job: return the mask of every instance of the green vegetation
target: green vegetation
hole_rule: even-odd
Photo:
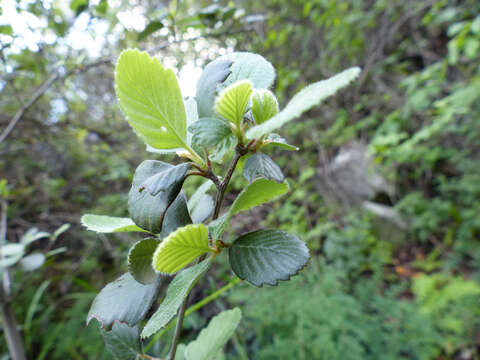
[[[477,0],[451,1],[320,0],[220,1],[172,1],[165,7],[153,2],[73,1],[69,3],[42,1],[2,1],[0,20],[1,90],[0,111],[0,179],[0,191],[4,208],[2,245],[19,244],[28,234],[53,232],[67,222],[72,226],[53,241],[46,236],[12,252],[15,263],[8,268],[11,287],[10,304],[29,359],[110,359],[96,321],[85,327],[85,318],[97,293],[111,281],[139,282],[122,274],[128,271],[127,257],[136,263],[131,275],[147,283],[152,275],[140,260],[158,240],[144,242],[139,219],[130,220],[128,194],[136,167],[146,158],[159,159],[178,166],[177,150],[185,156],[183,162],[205,163],[205,146],[215,168],[231,158],[228,152],[241,135],[245,142],[271,132],[261,141],[263,156],[244,157],[238,165],[246,179],[256,179],[258,167],[269,179],[254,180],[252,186],[287,195],[259,207],[244,188],[247,180],[234,176],[223,201],[230,210],[206,229],[228,241],[263,227],[298,235],[310,249],[311,261],[301,273],[289,281],[259,289],[233,277],[228,256],[220,253],[204,277],[192,289],[183,328],[181,353],[191,354],[226,316],[236,323],[238,306],[243,318],[223,350],[225,359],[475,359],[479,357],[480,309],[480,204],[480,121],[480,5]],[[137,75],[119,80],[113,69],[121,52],[129,47],[146,50],[160,61],[159,73],[178,76],[181,89],[197,97],[198,121],[192,101],[185,101],[185,112],[174,119],[182,123],[180,131],[170,132],[176,126],[147,105],[142,116],[164,126],[170,136],[160,138],[137,123],[131,125],[153,153],[148,153],[126,122],[120,108],[129,116],[128,104],[155,100],[156,94],[147,92],[141,99],[128,98],[129,81],[154,79]],[[258,125],[243,133],[237,123],[245,102],[235,100],[236,108],[217,106],[214,83],[224,82],[219,90],[225,98],[241,100],[235,95],[240,78],[227,76],[237,53],[246,51],[266,58],[241,86],[252,89],[252,117]],[[316,108],[316,101],[302,110],[294,99],[309,88],[317,100],[323,88],[306,87],[355,66],[362,68],[358,79]],[[215,186],[190,175],[183,186],[193,223],[201,223],[215,207],[208,195]],[[169,350],[175,325],[169,318],[166,326],[141,345],[150,355],[162,358]],[[26,273],[18,255],[44,259],[36,270]],[[84,221],[98,234],[84,229],[79,218],[85,213],[108,215]],[[141,301],[138,317],[156,311]],[[228,126],[214,115],[216,108],[236,126]],[[156,285],[163,299],[168,299],[167,282]],[[107,349],[118,347],[118,338],[106,336]],[[145,185],[142,195],[164,181],[160,178]],[[21,19],[29,19],[30,30],[11,14],[16,7]],[[126,353],[140,344],[132,342],[124,344]],[[6,341],[1,343],[1,354],[8,354]],[[171,92],[172,104],[183,100]],[[209,351],[219,351],[213,342]]]

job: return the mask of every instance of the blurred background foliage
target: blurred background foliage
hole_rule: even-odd
[[[202,67],[216,56],[232,51],[254,51],[266,57],[277,69],[276,93],[282,106],[299,88],[356,64],[364,69],[357,83],[283,130],[284,137],[302,149],[294,154],[275,150],[274,154],[291,184],[292,191],[278,204],[262,207],[251,216],[236,216],[234,231],[240,233],[264,225],[299,233],[313,252],[311,263],[298,277],[275,288],[254,289],[243,283],[187,318],[185,337],[192,337],[220,309],[242,304],[245,316],[234,340],[227,348],[227,359],[476,359],[480,357],[480,102],[480,5],[477,0],[411,0],[407,1],[363,0],[176,1],[70,0],[3,0],[0,7],[0,175],[3,199],[8,203],[7,240],[15,244],[32,228],[54,233],[65,222],[72,225],[53,242],[46,238],[31,243],[29,251],[45,252],[66,248],[50,256],[32,273],[17,265],[10,270],[16,317],[25,340],[29,359],[108,359],[96,324],[85,327],[85,316],[96,291],[124,271],[126,250],[139,235],[94,235],[79,227],[79,217],[86,212],[126,216],[126,196],[135,167],[143,158],[152,158],[124,121],[116,103],[113,85],[113,66],[121,49],[134,46],[159,56],[166,65],[177,68],[183,93],[191,96]],[[229,281],[231,275],[221,263],[194,292],[192,304]],[[153,346],[152,353],[164,353],[166,335]],[[0,352],[8,359],[6,343],[0,342]]]

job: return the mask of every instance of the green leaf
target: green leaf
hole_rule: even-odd
[[[172,232],[176,230],[181,227],[185,226],[192,223],[192,219],[191,219],[187,205],[187,200],[185,195],[182,190],[180,193],[168,209],[164,217],[162,225],[161,237],[164,238],[168,236]]]
[[[152,20],[145,28],[145,29],[138,34],[138,41],[142,41],[143,40],[150,35],[159,30],[163,28],[164,26],[162,22],[158,20]]]
[[[108,352],[117,360],[136,360],[138,356],[142,354],[142,350],[140,340],[138,327],[129,327],[128,325],[117,322],[113,324],[111,331],[103,331],[101,332]]]
[[[277,183],[260,177],[250,184],[241,192],[232,205],[230,211],[232,216],[238,212],[248,210],[254,207],[270,201],[283,194],[289,190],[288,182]]]
[[[358,76],[361,68],[355,67],[344,71],[328,79],[314,83],[306,87],[296,94],[290,101],[285,108],[272,118],[260,125],[255,126],[248,130],[246,134],[248,139],[254,139],[270,133],[275,129],[279,128],[287,122],[293,120],[325,99],[334,94],[340,89],[346,86]]]
[[[243,119],[252,91],[252,83],[248,80],[241,80],[229,86],[222,91],[215,100],[215,111],[225,119],[233,123],[238,127],[239,127]]]
[[[230,127],[224,121],[213,118],[203,118],[193,124],[189,127],[189,131],[193,133],[192,142],[195,144],[209,148],[214,148],[210,160],[217,162],[221,162],[226,153],[233,149],[237,142],[237,138],[232,132]]]
[[[148,238],[136,242],[131,248],[128,255],[128,268],[130,273],[134,278],[137,281],[143,284],[148,284],[154,282],[157,276],[152,266],[153,255],[160,242],[158,239],[152,238]]]
[[[214,252],[208,245],[208,235],[207,228],[202,224],[192,224],[178,229],[165,238],[155,252],[153,258],[153,267],[158,272],[168,274],[172,274],[180,270],[197,258],[207,252]]]
[[[208,224],[208,228],[214,239],[220,239],[231,217],[240,211],[244,211],[272,200],[277,197],[284,194],[290,189],[287,181],[280,183],[263,178],[259,178],[248,185],[238,196],[230,208],[229,211],[217,219]]]
[[[278,113],[279,109],[278,101],[274,94],[270,91],[266,89],[258,89],[254,91],[251,99],[252,103],[251,108],[252,114],[256,124],[259,125],[263,123],[271,118]]]
[[[158,289],[161,283],[160,276],[154,283],[146,285],[141,284],[134,279],[129,273],[126,273],[114,281],[106,285],[95,298],[87,316],[87,325],[94,318],[98,320],[101,324],[101,328],[105,328],[109,329],[114,322],[120,322],[128,324],[130,326],[134,326],[140,322],[147,313],[156,297]]]
[[[23,271],[30,272],[35,270],[41,267],[45,262],[45,257],[46,256],[41,253],[36,252],[31,254],[24,257],[20,260],[20,267],[21,265]]]
[[[221,87],[224,88],[238,81],[246,79],[250,80],[252,83],[254,88],[269,88],[273,83],[275,79],[275,71],[272,65],[264,58],[260,55],[246,52],[234,52],[220,57],[218,60],[230,60],[234,63],[230,66],[231,73],[223,83]]]
[[[286,150],[295,151],[299,150],[299,148],[295,146],[288,144],[286,140],[277,134],[273,133],[272,133],[268,135],[268,137],[263,142],[262,148],[272,146],[279,147]]]
[[[208,326],[201,331],[196,340],[189,343],[185,351],[185,360],[209,360],[215,358],[230,338],[231,338],[239,323],[241,318],[241,312],[239,308],[233,308],[235,309],[224,311],[216,316],[209,322]]]
[[[75,14],[75,16],[77,16],[81,14],[83,12],[88,9],[89,4],[89,0],[71,0],[70,3],[70,8]]]
[[[193,134],[192,138],[192,142],[200,146],[209,147],[214,147],[221,143],[228,137],[233,135],[230,127],[223,121],[219,119],[211,118],[202,118],[189,126],[188,130]]]
[[[211,180],[207,180],[199,187],[197,189],[188,202],[188,207],[189,211],[193,211],[193,210],[197,205],[199,202],[207,192],[214,184]]]
[[[185,108],[176,77],[172,70],[164,68],[157,58],[150,57],[148,53],[135,50],[127,50],[122,52],[116,65],[115,78],[116,91],[120,106],[128,121],[138,136],[142,138],[146,144],[159,149],[188,148],[187,141],[187,126]]]
[[[164,327],[173,319],[177,312],[183,301],[195,284],[208,268],[210,264],[210,260],[205,260],[200,263],[178,273],[169,285],[164,299],[157,310],[144,327],[141,334],[142,338],[149,337]]]
[[[124,218],[107,216],[90,214],[84,214],[81,219],[81,224],[89,230],[99,233],[127,232],[147,232],[147,231],[139,227],[129,218]]]
[[[247,181],[252,182],[257,178],[264,178],[275,181],[279,183],[283,182],[284,176],[281,170],[277,164],[267,155],[262,153],[256,153],[249,158],[246,162],[243,169],[243,175]]]
[[[205,194],[199,202],[194,208],[191,215],[193,224],[196,224],[204,222],[213,212],[214,210],[214,202],[211,196],[206,194]]]
[[[13,30],[11,26],[12,25],[0,25],[0,33],[6,35],[13,35]]]
[[[160,161],[150,160],[145,160],[137,168],[134,175],[131,188],[129,194],[128,205],[131,218],[140,227],[153,233],[160,233],[162,229],[162,224],[167,210],[179,193],[183,184],[183,180],[173,183],[169,188],[164,190],[153,196],[147,191],[140,191],[145,181],[155,175],[172,168],[172,165]]]
[[[175,359],[173,360],[185,360],[184,354],[185,354],[186,345],[184,344],[179,344],[177,348],[177,353],[176,351]]]
[[[209,117],[213,115],[213,110],[214,100],[216,96],[217,89],[217,85],[223,82],[227,78],[230,73],[230,67],[234,61],[227,59],[216,59],[208,64],[203,71],[197,83],[196,99],[198,104],[198,113],[200,117]]]
[[[238,277],[256,286],[262,286],[263,284],[276,285],[279,280],[287,280],[292,276],[298,273],[306,264],[309,258],[309,252],[304,242],[295,236],[279,230],[259,230],[243,235],[237,239],[229,249],[229,261],[232,269]]]
[[[157,195],[161,191],[167,190],[172,186],[176,185],[180,183],[183,184],[186,177],[187,171],[191,168],[191,163],[183,163],[178,165],[168,168],[150,177],[140,186],[139,191],[143,191],[145,189],[153,196]]]

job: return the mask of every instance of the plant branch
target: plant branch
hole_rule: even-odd
[[[183,322],[187,305],[188,299],[190,294],[187,294],[187,295],[181,305],[178,315],[178,319],[176,324],[174,336],[169,355],[167,359],[168,360],[174,360],[175,358],[176,352],[180,338]]]
[[[0,308],[6,339],[10,354],[13,360],[26,360],[24,344],[21,336],[18,330],[17,322],[12,308],[11,307],[11,301],[10,297],[11,295],[9,273],[6,267],[3,271],[0,287]],[[1,202],[0,236],[0,251],[6,241],[7,215],[7,203],[4,198]]]

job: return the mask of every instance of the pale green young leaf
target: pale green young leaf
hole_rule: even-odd
[[[172,274],[180,270],[186,266],[191,262],[206,252],[214,252],[208,245],[208,235],[207,228],[202,224],[191,224],[178,229],[165,238],[155,251],[152,262],[154,269],[158,272],[168,274]]]
[[[251,103],[251,108],[252,114],[256,124],[259,125],[270,119],[278,113],[279,109],[278,101],[274,94],[270,91],[266,89],[256,89],[252,96]]]
[[[232,269],[239,278],[247,281],[256,286],[262,286],[263,284],[276,285],[279,280],[287,280],[292,276],[298,273],[306,264],[309,258],[309,252],[304,242],[294,235],[278,230],[257,230],[243,235],[234,241],[233,245],[229,249],[229,261]]]
[[[154,282],[157,276],[152,266],[152,261],[153,255],[160,242],[158,239],[152,238],[148,238],[136,242],[131,248],[128,254],[127,261],[128,269],[131,275],[139,282],[143,284],[148,284]]]
[[[354,67],[342,72],[328,79],[317,82],[307,86],[294,96],[282,111],[264,123],[253,127],[247,131],[246,135],[248,139],[258,138],[269,133],[282,126],[287,122],[296,118],[336,92],[347,85],[352,81],[357,78],[360,72],[360,68]]]
[[[136,360],[142,353],[141,344],[139,334],[139,330],[137,326],[131,327],[125,324],[116,321],[109,332],[104,330],[101,332],[105,343],[107,351],[113,356],[115,360]]]
[[[158,59],[151,57],[148,53],[129,49],[121,53],[116,66],[115,75],[116,92],[118,97],[120,106],[128,121],[136,133],[143,139],[145,143],[155,148],[162,149],[187,148],[187,124],[184,104],[176,77],[172,70],[164,68]]]
[[[200,277],[206,272],[210,264],[210,260],[205,260],[200,263],[184,270],[178,273],[169,285],[165,297],[157,310],[144,327],[141,334],[142,338],[149,337],[167,325],[175,316],[181,304]]]
[[[147,231],[137,226],[130,218],[126,218],[106,216],[101,215],[89,214],[84,214],[81,219],[81,224],[89,230],[99,233],[127,232],[147,232]]]
[[[232,336],[238,325],[241,319],[241,312],[239,308],[233,308],[235,309],[224,311],[216,316],[209,322],[208,326],[201,331],[196,340],[188,344],[185,350],[185,360],[209,360],[217,357],[222,348]]]
[[[239,127],[244,116],[252,91],[252,83],[248,80],[241,80],[229,86],[222,91],[215,100],[215,111],[225,119]]]

